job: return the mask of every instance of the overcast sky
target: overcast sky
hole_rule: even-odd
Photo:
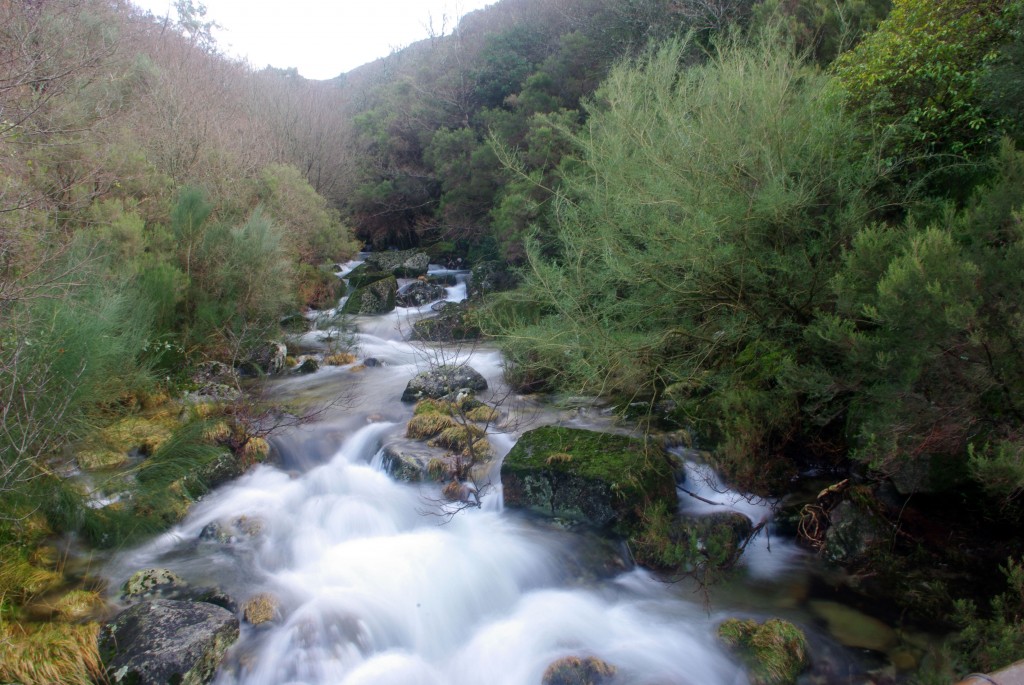
[[[431,22],[438,33],[447,17],[447,33],[459,16],[492,3],[497,0],[204,0],[208,17],[223,27],[216,35],[220,49],[234,56],[247,58],[254,67],[261,68],[267,65],[283,68],[296,67],[301,75],[313,79],[331,78],[428,36]],[[172,11],[173,0],[131,0],[138,6],[161,17]]]

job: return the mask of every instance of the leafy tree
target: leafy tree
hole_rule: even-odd
[[[889,16],[861,44],[838,60],[834,71],[849,96],[851,107],[858,110],[885,141],[889,163],[900,168],[903,178],[917,174],[914,180],[919,182],[924,172],[965,162],[975,162],[993,149],[1000,135],[999,120],[986,108],[980,87],[986,64],[994,59],[1021,9],[1020,3],[1009,0],[896,0]]]
[[[820,309],[831,307],[830,280],[846,246],[870,208],[866,193],[876,172],[857,155],[858,128],[828,91],[829,80],[765,33],[748,46],[725,43],[706,64],[680,70],[689,46],[674,41],[636,63],[617,66],[599,91],[583,133],[568,136],[578,148],[579,168],[565,176],[555,212],[559,254],[547,259],[531,244],[530,272],[524,294],[542,314],[534,325],[505,332],[515,362],[570,389],[650,399],[661,395],[681,402],[718,437],[725,461],[755,471],[750,455],[767,455],[795,440],[803,429],[802,400],[818,373],[803,351],[803,330]]]

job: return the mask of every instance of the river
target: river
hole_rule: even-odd
[[[242,625],[241,637],[216,678],[219,685],[443,685],[536,685],[549,664],[564,655],[596,656],[617,667],[614,683],[714,685],[747,682],[741,666],[715,639],[716,625],[728,616],[781,617],[793,620],[808,633],[815,664],[809,677],[818,682],[866,682],[872,669],[896,674],[884,654],[843,646],[811,610],[815,559],[788,540],[762,535],[748,548],[734,578],[713,590],[707,602],[690,582],[669,583],[628,563],[625,551],[583,531],[565,529],[504,508],[496,469],[479,507],[446,514],[437,485],[396,482],[381,469],[383,445],[401,441],[412,407],[398,401],[409,379],[439,359],[466,361],[485,376],[495,397],[505,398],[503,411],[517,414],[515,425],[488,437],[501,458],[522,431],[545,422],[610,430],[614,421],[605,410],[582,401],[568,407],[508,395],[502,380],[502,355],[492,347],[446,349],[407,342],[411,321],[430,312],[429,306],[356,319],[358,363],[272,381],[274,392],[285,398],[337,399],[315,423],[275,438],[275,458],[201,500],[180,525],[141,547],[117,555],[104,571],[115,589],[138,568],[169,567],[195,586],[216,585],[241,603],[259,593],[270,593],[279,603],[277,619],[261,626]],[[771,509],[690,477],[704,498],[721,501],[758,521]],[[235,532],[228,540],[202,539],[201,532],[213,522]],[[697,511],[711,506],[680,491],[681,506]],[[447,291],[449,301],[464,299],[466,288],[463,278]],[[303,341],[311,348],[324,346],[323,331],[313,331]],[[370,368],[361,363],[370,357],[380,363]]]

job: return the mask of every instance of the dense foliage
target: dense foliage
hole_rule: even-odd
[[[157,528],[181,514],[179,495],[207,487],[187,474],[220,458],[210,444],[245,446],[252,437],[202,415],[158,446],[137,479],[144,497],[130,507],[87,512],[75,487],[57,474],[66,448],[108,433],[162,396],[188,388],[197,363],[215,358],[241,368],[275,334],[283,313],[334,301],[336,280],[323,266],[353,254],[357,236],[377,247],[429,246],[433,258],[501,259],[519,267],[524,284],[473,315],[506,346],[512,379],[526,387],[599,394],[651,420],[686,429],[730,475],[755,492],[780,492],[800,470],[817,468],[856,479],[856,507],[879,510],[896,490],[962,539],[984,533],[986,543],[962,554],[910,531],[914,518],[903,499],[886,563],[985,564],[990,572],[1004,562],[1011,591],[992,602],[959,603],[959,665],[995,669],[1019,649],[1021,565],[1004,557],[1024,552],[1013,533],[1024,518],[1024,314],[1024,152],[1024,9],[1018,0],[894,0],[830,0],[504,0],[390,57],[324,83],[306,82],[294,70],[254,69],[219,55],[201,4],[178,0],[175,22],[154,19],[114,0],[0,2],[0,485],[0,550],[9,562],[0,575],[0,618],[18,615],[17,603],[57,583],[30,550],[53,529],[75,530],[106,544]],[[933,607],[952,608],[944,589],[934,591]]]

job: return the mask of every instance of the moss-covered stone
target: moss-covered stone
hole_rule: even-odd
[[[188,585],[183,579],[172,571],[164,568],[153,568],[136,571],[122,586],[121,598],[128,600],[138,600],[143,598],[160,596],[166,594],[176,594]]]
[[[407,426],[406,436],[413,439],[424,440],[436,436],[445,430],[456,426],[454,419],[445,414],[429,412],[425,413],[415,414],[409,422]]]
[[[505,459],[501,471],[501,476],[506,506],[532,509],[554,517],[585,521],[600,528],[614,528],[625,533],[634,532],[641,523],[642,512],[649,506],[660,501],[667,512],[675,512],[677,505],[674,480],[664,453],[660,448],[630,437],[555,426],[546,426],[526,432]]]
[[[364,263],[358,266],[354,269],[345,277],[350,287],[356,289],[366,286],[374,282],[391,276],[389,272],[377,270]]]
[[[397,280],[392,276],[388,276],[358,288],[349,296],[341,310],[343,314],[362,315],[372,315],[390,312],[395,309],[397,289]]]
[[[809,663],[806,638],[801,630],[791,623],[780,619],[770,619],[761,624],[749,619],[727,619],[718,627],[718,636],[743,662],[747,669],[751,685],[792,685]]]
[[[696,572],[705,580],[709,574],[732,567],[739,558],[744,544],[753,532],[753,525],[747,517],[736,512],[724,512],[712,515],[679,517],[672,514],[660,502],[644,510],[641,526],[630,540],[630,547],[637,562],[646,567],[669,573],[687,573]]]
[[[243,616],[246,621],[252,625],[260,625],[272,621],[277,618],[280,612],[280,604],[276,597],[268,593],[261,593],[252,597],[243,604]]]
[[[396,251],[392,250],[370,253],[365,259],[365,264],[369,270],[386,272],[398,277],[413,278],[426,274],[429,264],[429,257],[426,252],[418,249],[411,249],[403,251]]]
[[[413,324],[413,331],[412,338],[419,341],[434,342],[454,342],[480,339],[481,331],[478,325],[472,320],[466,303],[442,302],[434,305],[437,316],[421,319]]]

